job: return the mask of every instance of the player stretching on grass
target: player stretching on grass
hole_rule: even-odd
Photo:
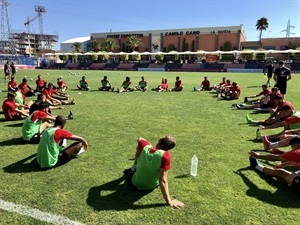
[[[62,165],[68,162],[72,157],[77,155],[87,150],[88,144],[86,140],[82,137],[75,135],[68,131],[64,130],[66,123],[66,118],[63,116],[57,116],[53,127],[49,128],[44,131],[37,150],[37,161],[41,168],[50,168]],[[67,139],[77,141],[72,144],[65,149],[63,145],[64,139]]]
[[[168,134],[167,136],[160,138],[156,146],[152,146],[150,142],[143,138],[138,138],[138,144],[136,150],[135,159],[134,163],[131,168],[125,170],[124,172],[129,174],[133,174],[132,183],[140,190],[153,190],[159,186],[166,203],[175,208],[180,208],[184,206],[184,203],[181,202],[170,197],[167,177],[168,171],[171,167],[171,157],[169,151],[176,146],[176,141],[174,137]]]

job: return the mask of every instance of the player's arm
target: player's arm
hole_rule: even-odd
[[[291,80],[292,76],[291,78],[291,74],[290,72],[287,76],[287,80]]]
[[[27,112],[20,110],[16,108],[15,110],[18,114],[28,117],[29,115]]]
[[[274,71],[273,75],[273,79],[276,83],[277,81],[277,76],[275,72],[277,71]]]
[[[76,141],[79,141],[83,143],[83,146],[86,151],[88,147],[88,143],[87,142],[83,137],[79,136],[73,134],[69,139],[68,137],[68,139]]]
[[[168,182],[167,178],[168,170],[162,169],[161,167],[159,177],[159,184],[161,192],[163,196],[163,197],[168,205],[175,208],[182,208],[184,205],[185,204],[175,199],[173,199],[171,198],[169,193]]]

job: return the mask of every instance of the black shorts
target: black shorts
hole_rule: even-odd
[[[39,133],[38,133],[34,135],[33,136],[29,141],[25,140],[24,141],[25,143],[32,144],[39,144],[40,140],[40,136],[41,137]]]
[[[272,78],[272,74],[274,73],[267,73],[267,77],[270,78]]]
[[[299,194],[300,194],[300,177],[298,176],[297,176],[293,179],[292,183],[291,187],[290,187],[292,191],[293,192]]]
[[[15,120],[13,121],[18,120],[22,120],[23,119],[21,115],[17,114],[14,116],[13,116],[11,120]]]
[[[67,163],[70,159],[68,155],[66,154],[65,150],[64,150],[60,152],[57,163],[56,163],[55,167],[57,167]]]
[[[265,109],[271,107],[271,104],[270,106],[267,102],[267,104],[260,104],[260,108]]]
[[[279,85],[277,84],[278,89],[279,89],[281,94],[284,95],[286,94],[287,86],[286,84],[281,85],[280,83]]]

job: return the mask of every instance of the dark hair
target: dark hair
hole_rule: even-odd
[[[237,86],[237,83],[235,82],[232,83],[233,86]]]
[[[279,100],[283,99],[282,95],[280,94],[276,94],[278,95],[274,95],[276,96],[272,99],[275,100]]]
[[[298,136],[293,138],[292,138],[289,143],[289,145],[296,144],[300,144],[300,136]]]
[[[66,123],[66,118],[65,117],[60,115],[61,116],[57,116],[55,121],[54,126],[60,126],[64,127]]]
[[[126,77],[125,79],[126,81],[130,80],[130,77]]]
[[[174,137],[171,135],[166,135],[165,137],[161,138],[160,138],[158,143],[160,147],[164,150],[169,150],[175,147],[176,143],[176,141],[175,137]]]
[[[273,93],[273,91],[279,92],[278,91],[278,87],[274,87],[271,89]]]
[[[179,75],[178,77],[177,75],[176,79],[180,79]]]
[[[13,92],[9,91],[7,94],[7,98],[11,97],[15,97],[17,95]]]
[[[28,81],[25,77],[24,79],[23,77],[22,82],[27,82]]]
[[[264,85],[263,83],[262,88],[267,88],[268,87],[265,83]]]
[[[291,110],[291,107],[288,105],[284,105],[280,110],[282,111],[287,110]]]
[[[37,99],[37,101],[41,101],[45,95],[43,94],[38,94]]]
[[[40,102],[38,105],[37,109],[39,110],[48,108],[49,107],[49,103],[45,102]]]
[[[104,76],[104,79],[107,79],[107,76]]]
[[[285,63],[283,62],[285,61],[281,60],[280,59],[279,64],[283,64],[282,65]]]

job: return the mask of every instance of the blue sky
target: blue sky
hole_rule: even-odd
[[[244,25],[248,41],[258,40],[259,33],[256,29],[255,25],[257,20],[262,17],[268,18],[269,24],[269,29],[263,33],[263,37],[285,37],[285,32],[280,32],[286,28],[289,19],[295,28],[291,28],[291,32],[296,33],[290,37],[300,37],[300,0],[280,0],[275,1],[267,0],[231,0],[227,1],[223,0],[186,0],[182,1],[176,0],[112,0],[108,1],[98,0],[7,0],[9,4],[8,10],[11,26],[13,31],[19,32],[28,31],[24,24],[28,17],[33,18],[36,14],[34,10],[34,5],[40,5],[45,7],[47,11],[43,17],[43,27],[44,33],[59,34],[59,41],[55,49],[60,50],[59,43],[72,38],[86,36],[90,36],[90,33],[105,32],[114,31],[112,32],[146,30],[207,27]],[[30,31],[39,33],[39,21],[37,19],[30,24]]]

